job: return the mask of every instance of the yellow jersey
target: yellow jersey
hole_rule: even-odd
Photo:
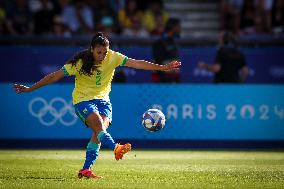
[[[87,101],[95,99],[101,99],[109,101],[109,94],[111,90],[111,83],[115,72],[115,68],[119,66],[124,66],[128,58],[128,57],[118,52],[113,51],[109,49],[106,56],[96,71],[93,72],[93,75],[89,76],[88,75],[80,74],[79,72],[82,66],[82,61],[80,58],[74,66],[70,63],[65,64],[62,68],[66,76],[75,76],[75,86],[72,94],[73,100],[73,104],[79,103],[83,101]]]

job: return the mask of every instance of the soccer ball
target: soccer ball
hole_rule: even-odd
[[[166,122],[165,116],[160,110],[156,109],[149,109],[143,114],[142,119],[142,124],[144,128],[148,131],[152,132],[156,132],[162,129],[165,125],[165,120]]]

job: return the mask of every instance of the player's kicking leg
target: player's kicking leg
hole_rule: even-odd
[[[115,159],[118,160],[122,159],[124,154],[128,153],[131,149],[131,144],[127,143],[127,144],[122,145],[118,143],[119,144],[116,144],[114,151]]]

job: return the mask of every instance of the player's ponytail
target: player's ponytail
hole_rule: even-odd
[[[97,32],[92,39],[91,43],[89,48],[82,51],[81,51],[74,56],[69,62],[72,63],[72,66],[76,65],[79,60],[81,59],[82,63],[82,66],[80,70],[79,71],[80,74],[84,74],[89,76],[93,75],[93,71],[95,71],[99,66],[100,65],[95,65],[94,67],[95,59],[94,61],[92,50],[97,46],[109,46],[109,42],[107,38],[104,36],[102,32]]]
[[[92,39],[90,47],[93,48],[95,48],[97,46],[109,46],[109,40],[104,36],[102,32],[97,32]]]
[[[94,37],[95,38],[99,37],[103,37],[103,33],[101,32],[97,32]]]

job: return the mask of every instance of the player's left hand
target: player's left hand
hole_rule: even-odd
[[[178,61],[174,60],[176,61],[171,61],[171,62],[163,66],[162,72],[163,71],[172,71],[179,70],[181,65],[181,63],[182,62]]]

